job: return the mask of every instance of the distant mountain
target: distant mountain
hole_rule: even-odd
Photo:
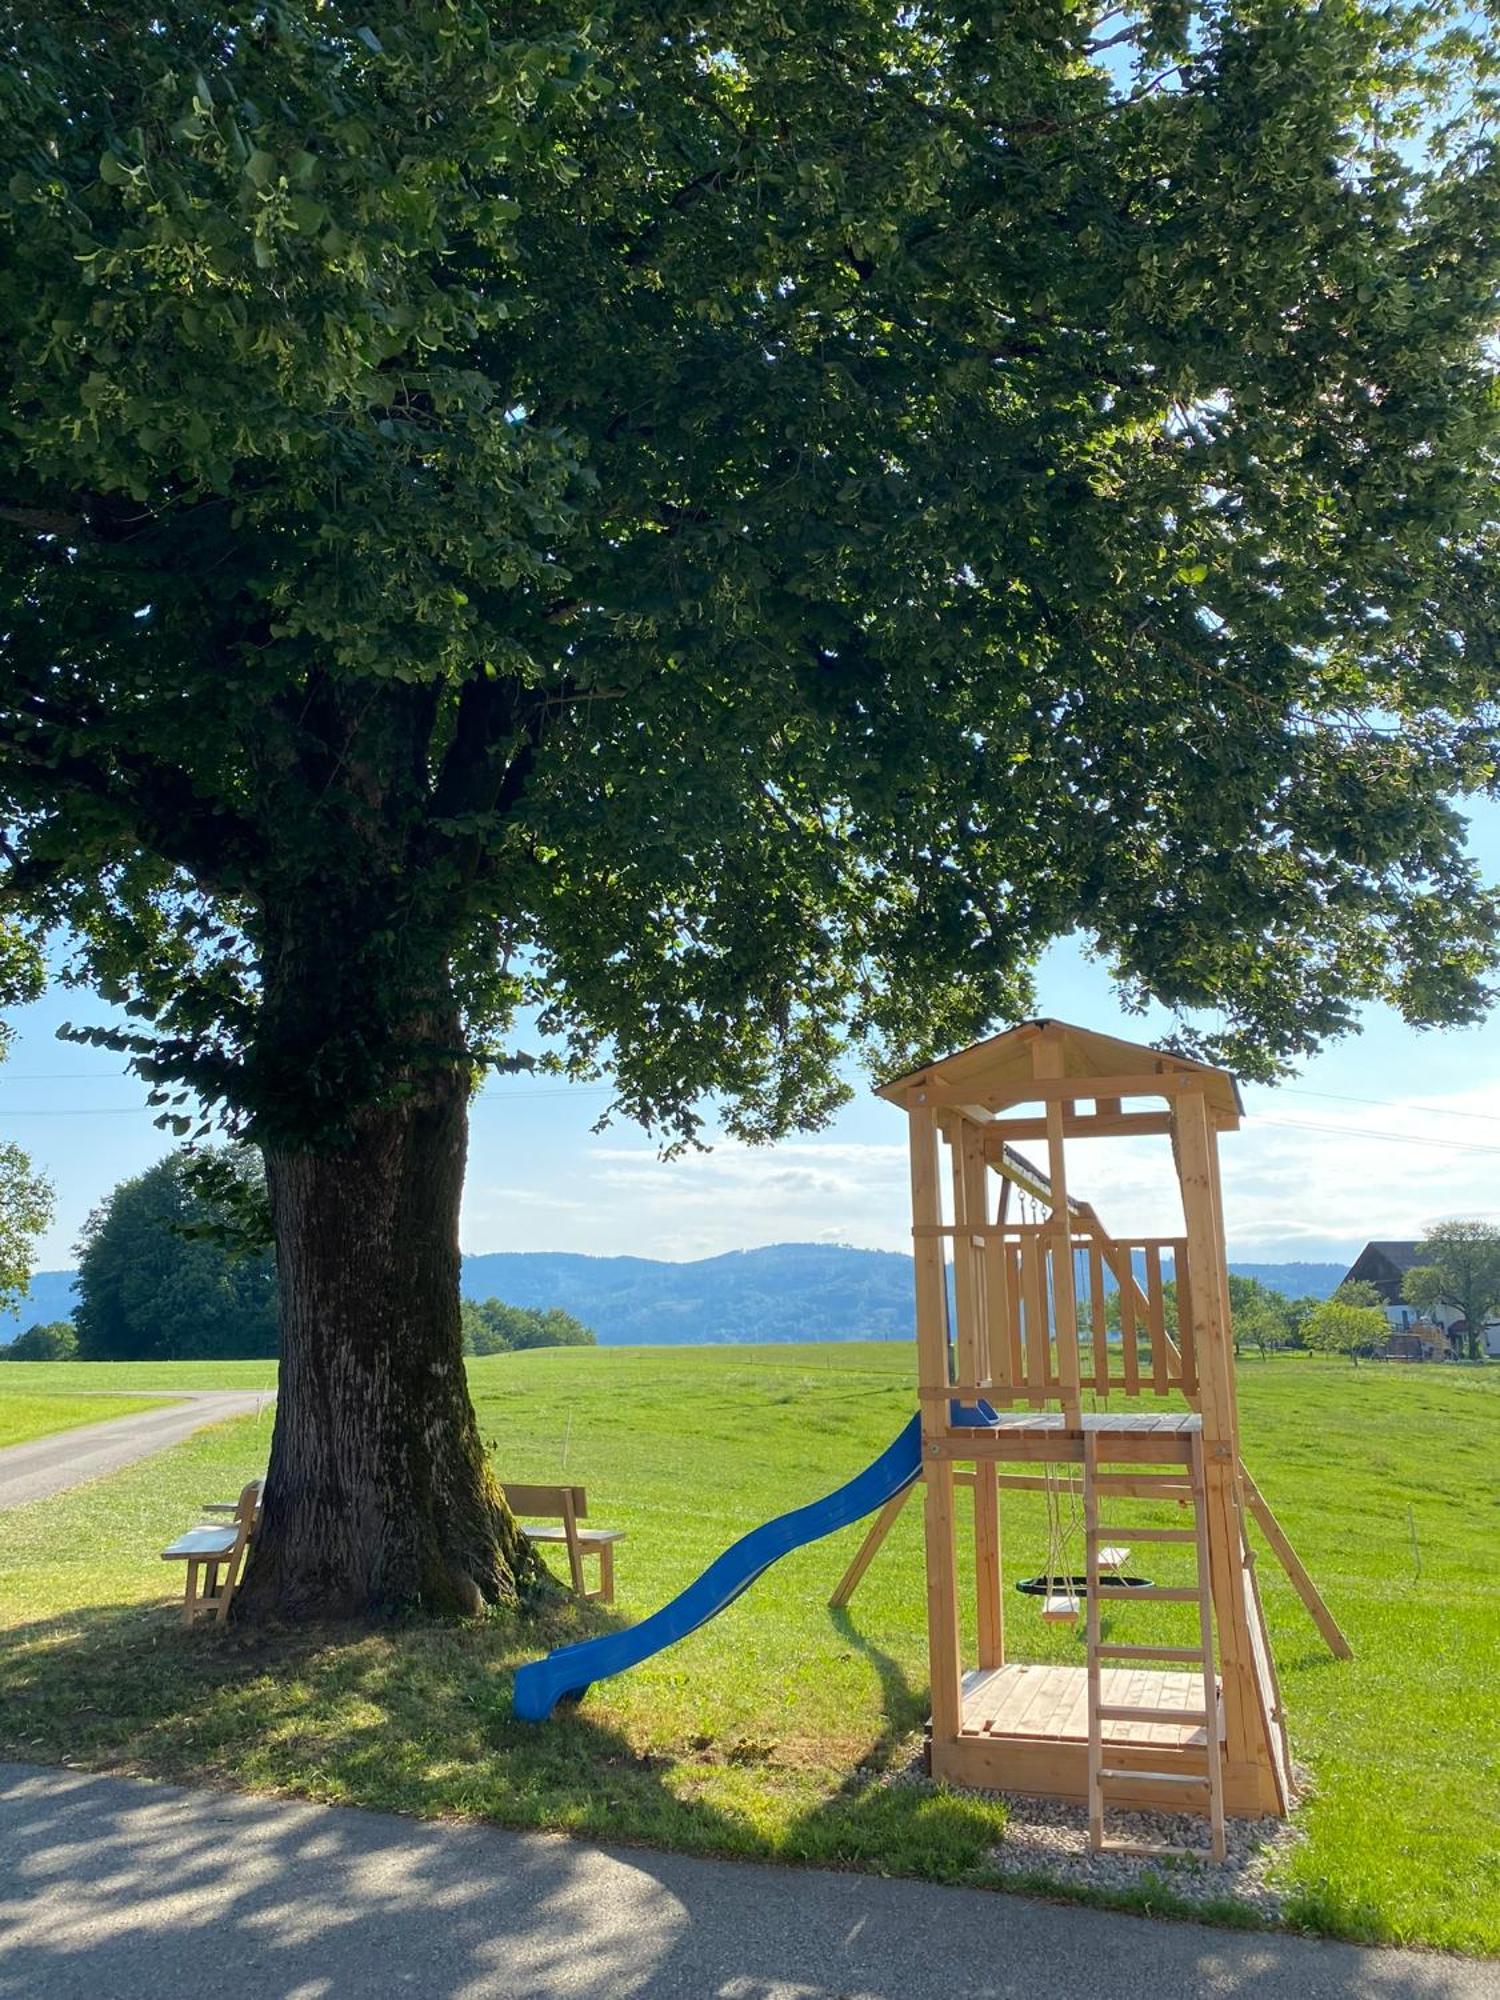
[[[29,1291],[15,1311],[0,1314],[0,1344],[6,1344],[17,1335],[35,1324],[71,1318],[77,1303],[74,1287],[76,1274],[73,1270],[36,1272],[33,1276]]]
[[[461,1287],[469,1298],[494,1297],[519,1306],[561,1307],[591,1326],[604,1344],[674,1344],[911,1338],[913,1325],[911,1259],[903,1254],[820,1244],[779,1244],[686,1263],[556,1252],[492,1253],[464,1258]],[[1327,1297],[1341,1280],[1347,1266],[1328,1262],[1233,1263],[1230,1271],[1254,1278],[1285,1295]],[[0,1317],[0,1345],[37,1321],[69,1317],[73,1309],[73,1271],[38,1272],[20,1310]]]
[[[1281,1263],[1229,1262],[1230,1273],[1258,1280],[1267,1287],[1290,1298],[1312,1297],[1324,1300],[1331,1296],[1348,1272],[1352,1258],[1348,1262],[1294,1261]]]
[[[568,1253],[495,1253],[464,1258],[462,1287],[469,1297],[495,1296],[515,1305],[559,1305],[593,1327],[603,1344],[663,1344],[907,1338],[912,1331],[912,1271],[910,1258],[902,1254],[817,1244],[781,1244],[682,1264],[630,1257],[604,1258]]]

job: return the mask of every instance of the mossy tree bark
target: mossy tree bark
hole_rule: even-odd
[[[413,1607],[469,1613],[514,1598],[536,1576],[535,1561],[486,1460],[467,1386],[460,1331],[458,1219],[467,1139],[466,1080],[449,1067],[436,1072],[397,1104],[358,1114],[353,1143],[332,1152],[267,1148],[267,1178],[278,1258],[282,1352],[275,1426],[261,1524],[235,1611],[239,1618],[369,1615]]]

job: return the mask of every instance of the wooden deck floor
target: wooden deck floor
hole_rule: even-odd
[[[1086,1668],[1012,1663],[997,1669],[974,1669],[963,1677],[963,1735],[1016,1737],[1029,1740],[1087,1744]],[[1202,1679],[1197,1673],[1105,1667],[1100,1674],[1104,1705],[1202,1709]],[[1110,1743],[1132,1747],[1185,1748],[1206,1743],[1204,1727],[1169,1721],[1160,1723],[1112,1721],[1105,1726]]]
[[[1196,1412],[1155,1412],[1087,1411],[1080,1414],[1081,1431],[1106,1437],[1157,1434],[1183,1435],[1202,1431],[1202,1417]],[[1010,1410],[998,1413],[995,1424],[986,1428],[997,1432],[1020,1431],[1031,1433],[1050,1433],[1079,1428],[1070,1424],[1062,1411]]]

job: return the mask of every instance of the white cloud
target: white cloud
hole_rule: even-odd
[[[464,1242],[472,1249],[558,1248],[674,1259],[696,1258],[777,1241],[831,1241],[895,1250],[910,1249],[905,1136],[881,1143],[840,1136],[831,1133],[758,1149],[727,1140],[708,1151],[665,1162],[648,1144],[579,1136],[550,1171],[531,1186],[481,1185],[466,1202]],[[1301,1091],[1252,1090],[1243,1126],[1221,1141],[1230,1254],[1240,1259],[1340,1258],[1374,1236],[1415,1236],[1435,1218],[1460,1212],[1500,1220],[1500,1078],[1439,1098],[1405,1098],[1374,1104],[1322,1099]],[[1107,1227],[1121,1235],[1175,1233],[1182,1227],[1169,1145],[1165,1139],[1079,1142],[1068,1149],[1070,1191],[1094,1203]],[[1022,1148],[1041,1161],[1044,1146]],[[859,1108],[846,1114],[858,1131]]]

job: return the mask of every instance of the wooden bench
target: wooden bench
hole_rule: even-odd
[[[532,1542],[566,1545],[572,1586],[580,1597],[595,1598],[606,1604],[614,1602],[613,1544],[623,1537],[625,1531],[578,1526],[587,1513],[586,1491],[583,1487],[506,1484],[503,1489],[508,1504]],[[591,1592],[586,1588],[582,1558],[592,1553],[599,1561],[599,1588]],[[538,1520],[561,1525],[533,1525]]]
[[[231,1511],[232,1519],[224,1525],[205,1525],[190,1530],[162,1551],[162,1560],[186,1562],[184,1623],[191,1626],[199,1615],[212,1615],[223,1624],[243,1570],[244,1560],[258,1520],[263,1482],[258,1479],[246,1485],[235,1503],[209,1503],[208,1511]]]

